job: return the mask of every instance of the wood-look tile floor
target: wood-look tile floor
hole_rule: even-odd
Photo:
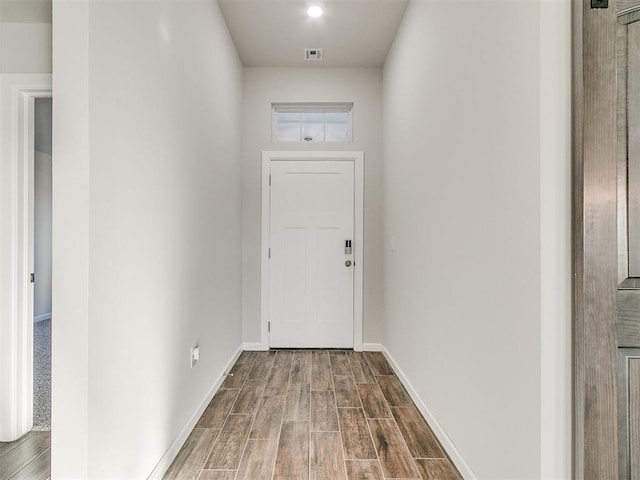
[[[397,479],[428,480],[457,480],[461,478],[381,353],[331,350],[243,352],[208,407],[164,477],[169,480],[372,480]]]
[[[0,442],[0,480],[48,480],[50,477],[50,432],[44,431],[31,431],[19,439],[13,442]]]

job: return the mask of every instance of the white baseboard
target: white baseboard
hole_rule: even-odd
[[[378,343],[363,343],[362,347],[364,352],[365,351],[376,352],[380,352],[384,351],[384,348],[382,344]]]
[[[149,476],[147,480],[161,480],[175,458],[184,444],[203,413],[222,384],[224,378],[221,373],[220,377],[212,387],[190,418],[173,443],[167,450]],[[233,355],[222,372],[227,372],[234,364],[244,349],[242,344]]]
[[[477,480],[477,476],[473,472],[460,453],[455,446],[455,445],[442,427],[437,421],[427,405],[420,397],[402,370],[395,361],[389,352],[383,346],[382,350],[389,363],[404,386],[420,412],[429,425],[446,452],[465,480]]]
[[[49,320],[52,318],[52,313],[50,312],[48,313],[47,313],[40,315],[34,317],[34,323],[37,323],[42,321]]]
[[[362,351],[378,351],[383,352],[383,345],[378,343],[363,343],[362,347]],[[242,348],[248,351],[260,351],[269,350],[263,347],[261,343],[243,343]]]
[[[262,351],[266,350],[263,347],[261,343],[243,343],[242,348],[247,351]]]

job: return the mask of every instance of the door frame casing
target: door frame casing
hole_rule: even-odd
[[[362,351],[363,345],[363,330],[364,244],[364,152],[360,151],[262,151],[262,184],[261,269],[261,347],[264,351],[270,348],[269,333],[269,282],[270,274],[269,267],[270,213],[270,190],[269,179],[272,161],[350,161],[354,163],[354,280],[353,325],[353,347],[355,351]]]
[[[572,145],[573,167],[573,434],[573,478],[578,479],[618,480],[618,453],[616,298],[618,270],[617,215],[616,42],[616,12],[619,2],[612,0],[608,8],[592,9],[589,0],[580,0],[573,3],[573,103],[572,110],[573,136]]]
[[[2,112],[0,138],[0,177],[5,177],[0,180],[1,216],[6,218],[0,224],[0,242],[3,256],[8,253],[13,258],[7,265],[0,256],[0,306],[0,366],[0,396],[0,441],[15,440],[31,429],[33,422],[33,284],[28,281],[29,273],[33,272],[34,144],[35,120],[34,106],[36,98],[52,98],[52,82],[50,74],[2,74],[0,82]]]

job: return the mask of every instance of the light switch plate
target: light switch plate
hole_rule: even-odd
[[[191,357],[190,355],[191,361],[191,369],[195,366],[199,359],[199,345],[197,344],[191,347]]]

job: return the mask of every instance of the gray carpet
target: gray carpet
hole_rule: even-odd
[[[33,430],[44,431],[49,431],[51,422],[51,320],[44,320],[34,324],[34,383]]]

